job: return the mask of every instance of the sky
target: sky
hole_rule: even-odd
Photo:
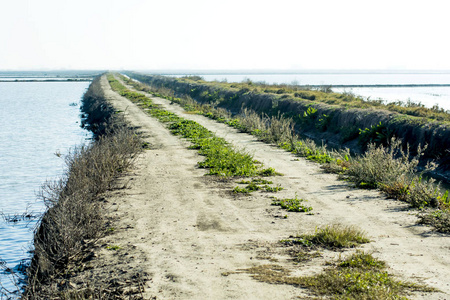
[[[259,70],[268,69],[291,70],[326,69],[363,69],[450,70],[449,1],[357,0],[279,0],[275,1],[231,0],[46,0],[0,0],[0,70],[98,69],[121,70],[153,70],[170,69],[207,70]]]

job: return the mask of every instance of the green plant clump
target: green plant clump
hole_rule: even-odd
[[[289,199],[280,199],[282,200],[275,199],[273,200],[272,205],[279,206],[284,209],[291,212],[308,212],[312,210],[313,208],[309,206],[306,206],[302,203],[308,200],[300,199],[298,199],[296,195],[295,198]]]
[[[328,248],[339,248],[356,247],[357,245],[370,242],[365,233],[358,229],[353,226],[333,225],[328,225],[328,226],[317,228],[315,234],[309,235],[300,235],[294,238],[291,242],[298,243],[303,245],[312,246],[316,246]]]
[[[285,282],[308,288],[316,295],[333,297],[333,299],[371,299],[375,300],[382,299],[408,299],[404,296],[410,291],[423,291],[421,292],[433,291],[430,288],[411,283],[399,281],[395,279],[385,271],[385,263],[375,258],[371,255],[360,251],[339,262],[337,266],[329,268],[317,275],[304,277],[288,277]]]

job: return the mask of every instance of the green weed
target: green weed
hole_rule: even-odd
[[[356,247],[357,245],[370,242],[365,233],[358,229],[353,226],[333,225],[328,225],[328,226],[317,228],[315,234],[309,235],[300,235],[294,238],[293,242],[295,243],[298,242],[305,245],[317,246],[321,247],[330,248],[339,248]]]
[[[429,292],[437,291],[435,289],[409,282],[404,282],[394,279],[386,270],[385,263],[364,252],[358,251],[357,252],[325,269],[323,272],[312,276],[291,276],[291,271],[280,266],[274,265],[263,265],[250,268],[245,270],[256,280],[273,284],[285,284],[292,285],[308,289],[314,295],[318,297],[324,297],[332,299],[358,300],[360,299],[369,300],[390,299],[394,300],[405,299],[407,294],[412,291]],[[310,259],[318,255],[305,255],[301,254],[298,261],[301,262]]]
[[[300,199],[299,200],[296,194],[295,198],[289,199],[280,199],[282,200],[275,199],[273,200],[272,205],[279,206],[282,208],[292,212],[308,212],[312,210],[312,207],[302,204],[308,200]]]
[[[118,245],[107,245],[106,248],[108,250],[116,251],[121,249],[122,248]]]

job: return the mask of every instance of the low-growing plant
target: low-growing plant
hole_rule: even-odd
[[[272,203],[272,205],[279,206],[282,208],[292,212],[308,212],[312,210],[312,207],[302,204],[308,200],[300,199],[299,199],[296,194],[295,198],[279,199],[274,199]]]
[[[243,188],[237,187],[236,186],[233,190],[234,193],[242,193],[247,194],[256,191],[260,190],[262,187],[259,185],[253,182],[250,182],[247,186]]]
[[[243,188],[242,188],[238,186],[233,189],[234,194],[235,193],[242,193],[247,194],[256,191],[261,190],[267,192],[277,192],[284,189],[280,186],[272,187],[267,184],[272,184],[272,182],[259,178],[255,179],[251,180],[253,181],[241,181],[237,183],[243,184],[247,184],[247,186]]]
[[[273,182],[271,181],[260,178],[255,178],[250,181],[246,180],[243,180],[237,183],[242,184],[249,184],[253,183],[258,184],[273,184]]]
[[[418,215],[420,224],[430,225],[434,227],[438,232],[446,233],[450,233],[450,208],[446,208],[448,209],[441,209],[429,211],[425,211]]]
[[[306,245],[311,245],[328,248],[341,248],[354,247],[360,244],[371,242],[366,236],[365,232],[362,231],[353,226],[335,225],[328,225],[326,226],[317,228],[314,234],[299,235],[294,238],[293,242],[299,241],[299,243]]]
[[[106,248],[108,250],[116,251],[121,249],[121,246],[117,245],[107,245]]]
[[[393,136],[393,132],[383,124],[380,121],[379,123],[370,127],[371,128],[360,129],[359,136],[359,144],[365,147],[369,144],[373,144],[387,146],[390,142]]]
[[[308,288],[314,295],[321,296],[333,297],[333,299],[344,299],[355,300],[364,299],[368,300],[389,299],[407,299],[406,296],[409,291],[431,291],[431,289],[426,287],[411,283],[399,281],[395,279],[379,266],[373,267],[366,266],[367,269],[356,268],[343,261],[339,267],[329,268],[317,275],[301,277],[292,277],[286,278],[286,283]]]
[[[400,281],[396,279],[387,272],[385,263],[375,258],[370,254],[358,251],[344,259],[338,261],[318,274],[310,276],[291,276],[292,272],[288,269],[277,265],[266,265],[256,266],[245,270],[256,280],[272,284],[286,284],[300,287],[308,289],[313,295],[333,299],[343,299],[356,300],[363,299],[368,300],[391,299],[408,299],[404,296],[413,291],[432,292],[436,290],[426,286],[413,283]],[[300,258],[296,261],[300,262],[311,259],[310,255],[306,255],[303,260],[303,253],[300,253]]]
[[[273,193],[280,191],[284,189],[283,187],[279,186],[273,187],[266,185],[265,184],[264,189],[267,192],[275,192]]]

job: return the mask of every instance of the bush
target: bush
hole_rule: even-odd
[[[392,197],[410,203],[413,207],[422,208],[427,206],[436,207],[442,205],[446,198],[440,189],[439,185],[436,185],[434,179],[427,179],[423,177],[424,173],[434,170],[437,166],[433,162],[429,163],[419,172],[418,167],[420,158],[423,154],[424,148],[418,147],[416,156],[411,157],[409,151],[409,146],[405,152],[401,147],[401,142],[393,137],[388,147],[380,146],[373,144],[369,144],[368,149],[361,157],[351,164],[346,173],[359,187],[366,188],[379,188]]]

